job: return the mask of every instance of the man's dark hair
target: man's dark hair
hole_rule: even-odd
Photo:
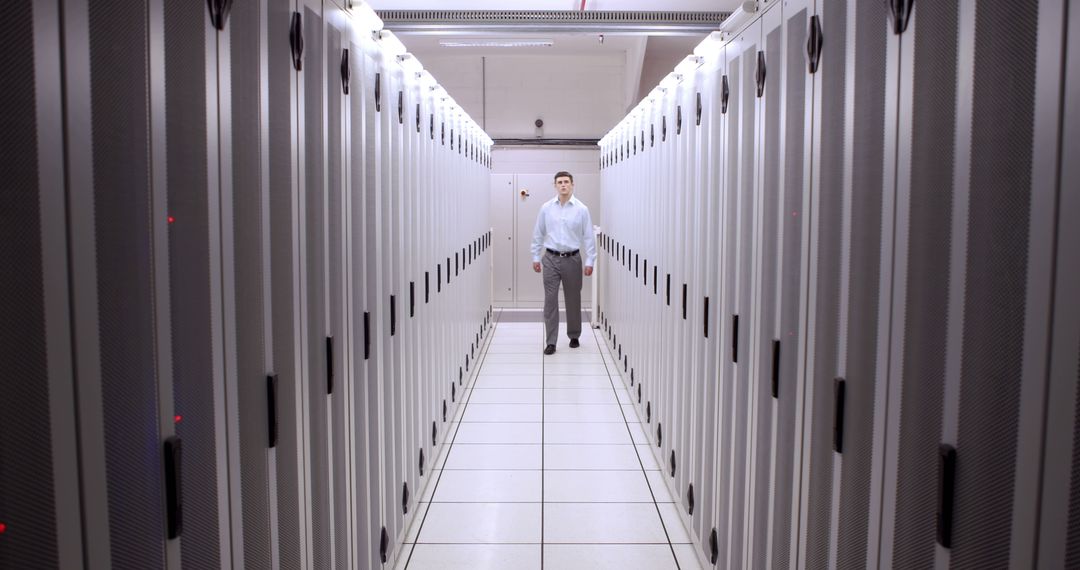
[[[563,171],[559,171],[561,172],[556,173],[554,179],[557,182],[558,179],[562,177],[566,177],[570,179],[571,183],[573,183],[573,176],[569,172]]]

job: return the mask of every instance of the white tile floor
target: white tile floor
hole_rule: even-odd
[[[448,448],[436,461],[434,477],[422,497],[417,521],[409,531],[399,569],[456,569],[698,569],[699,565],[688,532],[684,528],[621,381],[609,376],[604,351],[590,329],[583,331],[580,349],[570,349],[563,327],[556,355],[542,356],[543,325],[539,323],[498,323],[471,390],[463,392],[466,404]]]

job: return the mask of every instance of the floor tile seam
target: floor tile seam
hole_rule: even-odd
[[[418,546],[425,545],[434,546],[548,546],[667,546],[667,542],[644,542],[640,541],[626,542],[547,542],[542,544],[538,542],[421,542],[409,543]]]
[[[543,570],[545,561],[544,556],[545,522],[545,509],[546,501],[544,480],[545,466],[545,459],[542,451],[546,445],[545,435],[546,415],[546,359],[541,356],[540,371],[541,393],[541,482],[540,533],[540,569]],[[546,338],[546,326],[540,330]]]
[[[676,566],[677,570],[681,568],[672,543],[670,534],[659,507],[659,503],[656,499],[656,495],[649,480],[643,461],[640,455],[641,451],[636,446],[635,441],[635,453],[638,457],[639,462],[643,476],[646,478],[646,483],[653,501],[654,506],[666,539]],[[611,375],[611,371],[605,358],[604,367],[607,372],[612,385],[612,390],[616,391],[614,378]],[[626,419],[626,413],[620,404],[620,411],[623,415],[624,421],[627,431],[633,440],[633,434]],[[596,329],[590,330],[596,340]]]
[[[431,504],[490,504],[494,503],[521,504],[608,504],[652,504],[652,501],[628,501],[624,500],[614,501],[520,501],[501,500],[497,501],[491,500],[485,501],[427,501]],[[662,502],[659,504],[677,504],[673,502],[666,503]]]
[[[474,384],[482,368],[489,347],[496,334],[498,327],[500,312],[495,315],[495,319],[489,337],[482,348],[481,357],[479,360],[479,364],[476,368],[476,375],[470,383]],[[462,422],[460,420],[451,423],[455,424],[454,433],[449,442],[446,448],[446,457],[443,461],[443,466],[445,466],[445,462],[451,452]],[[428,501],[428,507],[424,512],[417,529],[416,536],[419,538],[430,510],[430,506],[433,501]],[[445,470],[439,469],[438,478],[433,482],[434,486],[431,493],[432,500],[433,499]],[[415,550],[415,543],[413,543],[404,567],[407,570]],[[468,398],[463,403],[459,418],[463,417],[468,405]],[[471,390],[469,396],[471,400]]]

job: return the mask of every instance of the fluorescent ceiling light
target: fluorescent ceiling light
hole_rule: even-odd
[[[720,23],[719,30],[726,33],[734,33],[738,31],[753,18],[757,11],[756,1],[742,1],[739,5],[724,22]]]
[[[536,47],[552,47],[554,43],[553,40],[547,39],[443,39],[438,41],[441,47],[459,48],[466,47],[493,48]]]

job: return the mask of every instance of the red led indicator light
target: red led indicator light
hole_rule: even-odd
[[[6,529],[6,524],[2,523],[0,523],[0,534],[4,534],[6,532],[7,528]]]
[[[172,216],[168,216],[167,219],[168,223],[171,224],[175,222],[175,217]]]
[[[174,423],[180,423],[182,420],[183,419],[181,415],[175,415],[174,418]]]

